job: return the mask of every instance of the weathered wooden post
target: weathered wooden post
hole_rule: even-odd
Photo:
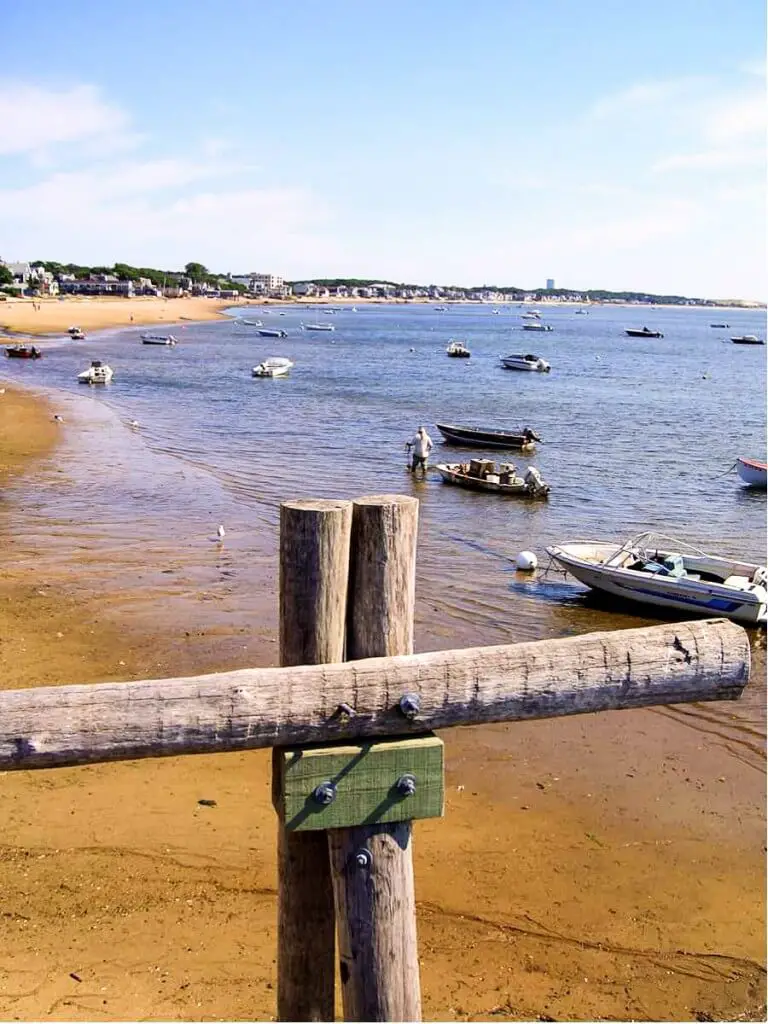
[[[350,501],[300,500],[281,505],[279,610],[280,614],[280,665],[287,666],[336,663],[344,659],[345,631],[352,506]],[[334,1021],[335,935],[333,894],[325,833],[313,831],[288,831],[280,821],[278,829],[278,1018],[284,1021]],[[273,787],[277,787],[284,748],[273,749]]]
[[[410,820],[329,830],[328,837],[337,914],[341,983],[345,1019],[356,1021],[421,1021],[421,1004]],[[348,659],[412,654],[418,509],[416,498],[387,495],[356,499],[353,510],[347,651]],[[424,781],[408,772],[414,789]]]

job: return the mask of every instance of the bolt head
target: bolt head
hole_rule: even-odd
[[[414,719],[418,714],[420,710],[420,699],[418,694],[409,693],[402,696],[399,702],[399,710],[407,719]]]
[[[372,856],[369,850],[363,848],[354,853],[354,860],[357,867],[363,869],[372,867]]]
[[[404,797],[412,796],[416,790],[416,779],[414,775],[410,773],[406,773],[398,779],[395,785],[398,794]]]
[[[315,801],[322,805],[328,805],[335,800],[337,793],[335,785],[332,782],[328,781],[319,784],[313,792],[313,797]]]

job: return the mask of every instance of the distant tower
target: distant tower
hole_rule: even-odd
[[[550,278],[546,280],[546,289],[549,290],[554,290],[555,286],[555,280]]]

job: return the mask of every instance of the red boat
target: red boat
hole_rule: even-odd
[[[37,359],[42,357],[42,352],[34,346],[28,347],[19,345],[5,349],[6,356],[13,358],[30,359]]]

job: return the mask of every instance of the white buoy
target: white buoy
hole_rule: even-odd
[[[517,555],[516,562],[516,566],[519,570],[528,571],[532,571],[536,569],[538,562],[536,555],[530,551],[522,551]]]

